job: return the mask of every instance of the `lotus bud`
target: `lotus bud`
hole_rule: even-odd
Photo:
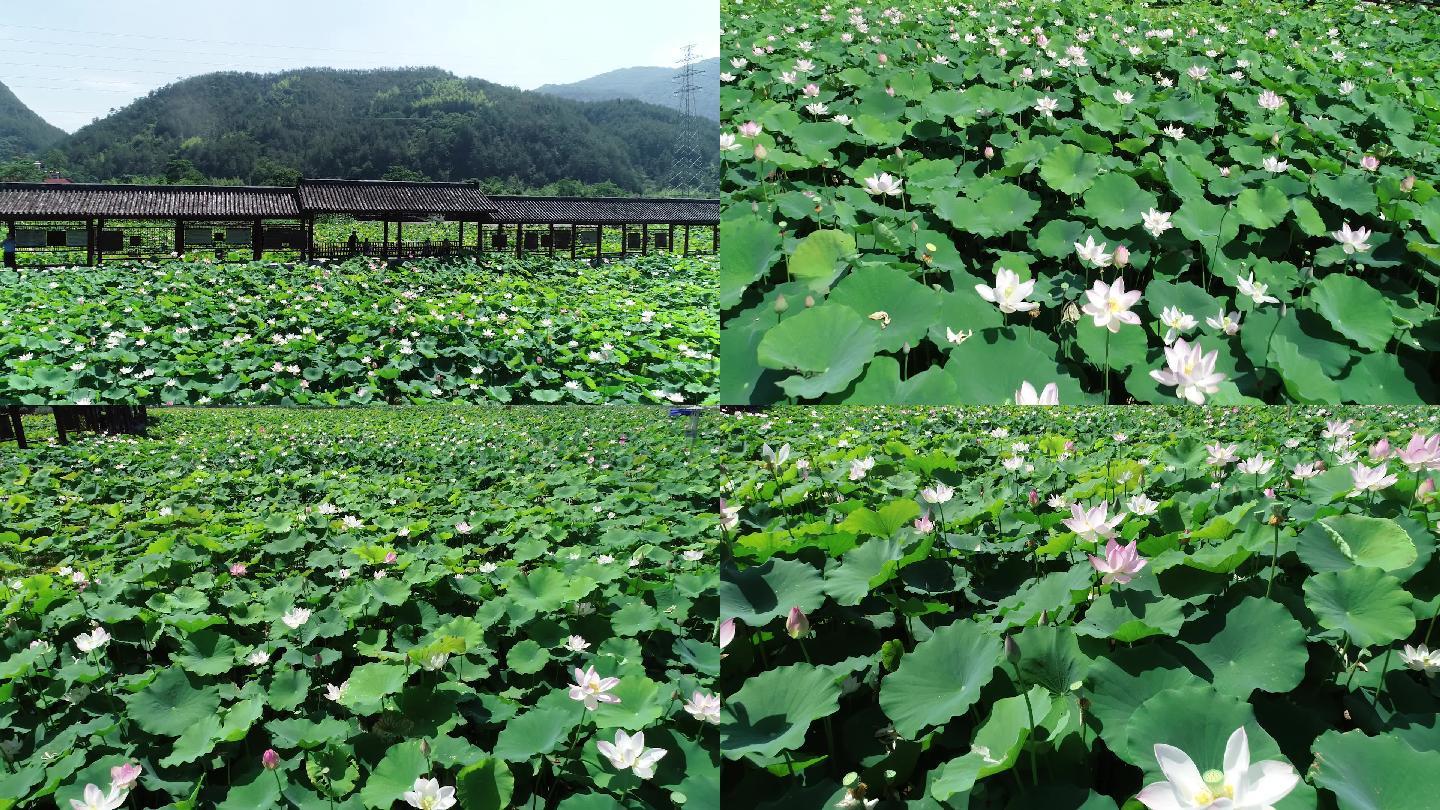
[[[1122,268],[1129,264],[1130,251],[1123,245],[1117,245],[1113,255],[1113,262],[1115,267]]]
[[[430,747],[428,741],[422,738],[419,745],[422,755],[428,759],[430,754]]]
[[[1280,136],[1278,132],[1272,134],[1270,141],[1272,145],[1278,146],[1280,140]]]
[[[1037,490],[1032,488],[1028,494],[1028,500],[1029,504],[1032,508],[1038,505],[1040,498]]]
[[[1022,654],[1018,644],[1011,635],[1007,635],[1004,640],[1004,652],[1006,660],[1013,665],[1019,662]]]
[[[788,301],[781,293],[776,299],[773,306],[774,310],[777,314],[782,314],[789,309]]]
[[[984,150],[984,157],[987,159],[993,159],[995,152],[993,146],[986,146]]]
[[[888,63],[888,57],[886,53],[881,53],[877,55],[877,60],[880,65],[884,65]]]
[[[806,308],[810,308],[815,306],[815,300],[813,296],[807,295],[804,300],[804,304]]]
[[[1275,489],[1268,487],[1263,491],[1265,498],[1274,500],[1275,496]]]
[[[734,639],[736,632],[736,619],[730,618],[721,623],[719,630],[719,646],[722,650],[729,645]]]
[[[1415,175],[1409,175],[1401,181],[1400,187],[1402,191],[1407,192],[1412,191],[1415,185],[1416,179]]]
[[[798,639],[808,635],[810,627],[808,619],[804,613],[797,605],[790,609],[785,626],[788,634],[794,639]]]
[[[1378,461],[1387,458],[1391,455],[1391,447],[1388,438],[1383,438],[1373,445],[1369,451],[1369,457],[1374,461]]]
[[[265,769],[274,770],[278,768],[280,760],[277,752],[273,749],[266,749],[262,755],[262,764]]]
[[[756,144],[754,150],[754,156],[756,160],[763,160],[768,156],[768,152],[762,144]]]
[[[1416,500],[1423,504],[1427,504],[1433,499],[1436,488],[1435,480],[1428,478],[1417,487],[1415,494]]]

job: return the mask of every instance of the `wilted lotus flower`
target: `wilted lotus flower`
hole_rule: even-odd
[[[621,730],[617,730],[614,745],[606,741],[597,742],[597,749],[619,770],[632,770],[637,777],[647,779],[653,776],[656,763],[668,753],[662,749],[645,748],[643,732],[637,732],[632,736]]]
[[[1382,463],[1372,468],[1356,462],[1350,469],[1354,487],[1351,493],[1352,497],[1361,495],[1367,492],[1374,492],[1382,490],[1395,484],[1399,478],[1395,475],[1388,475],[1386,465]]]
[[[1103,574],[1102,584],[1117,583],[1123,585],[1131,581],[1134,575],[1146,566],[1149,562],[1139,556],[1137,549],[1137,540],[1122,546],[1113,538],[1107,542],[1103,559],[1094,555],[1087,555],[1094,569]]]
[[[574,683],[569,690],[569,697],[574,700],[581,701],[587,710],[595,710],[599,703],[619,703],[620,699],[608,693],[621,682],[618,678],[601,678],[593,666],[583,670],[579,668],[574,669]]]
[[[1115,529],[1123,520],[1126,514],[1120,513],[1108,518],[1108,505],[1104,502],[1088,511],[1078,503],[1070,505],[1071,517],[1063,521],[1064,525],[1076,533],[1081,539],[1089,541],[1112,538],[1115,534]]]
[[[262,754],[262,764],[265,769],[270,770],[274,770],[278,768],[280,761],[278,753],[273,749],[266,749]]]
[[[1211,769],[1201,773],[1193,760],[1180,749],[1164,744],[1156,744],[1153,752],[1167,780],[1145,786],[1135,798],[1151,810],[1268,810],[1294,789],[1300,778],[1294,768],[1284,761],[1268,760],[1251,764],[1247,735],[1242,725],[1228,739],[1223,760],[1223,770]]]
[[[441,787],[438,780],[417,777],[412,786],[412,790],[404,793],[402,797],[410,806],[422,810],[447,810],[457,804],[456,793],[456,788],[451,786]]]
[[[789,611],[785,626],[786,631],[793,639],[798,639],[808,635],[810,628],[807,616],[798,606],[792,606]]]

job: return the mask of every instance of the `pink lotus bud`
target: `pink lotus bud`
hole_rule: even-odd
[[[1031,507],[1035,507],[1039,503],[1040,499],[1038,491],[1032,488],[1028,494],[1028,501]]]
[[[759,144],[757,143],[754,148],[754,156],[756,160],[764,160],[768,155],[768,151],[763,144]]]
[[[1280,136],[1278,132],[1272,134],[1271,141],[1272,145],[1278,145],[1280,141]]]
[[[1222,177],[1229,177],[1231,172],[1230,167],[1223,167],[1219,170]]]
[[[992,159],[995,153],[992,146],[986,146],[984,150],[984,157],[987,159]]]
[[[736,627],[737,619],[728,619],[721,623],[719,630],[719,646],[722,650],[729,645],[733,640],[736,633]]]
[[[397,558],[397,552],[391,551],[387,553],[384,561],[388,564],[392,564],[396,562]]]
[[[807,295],[804,301],[805,307],[810,308],[815,306],[815,300],[813,296]]]
[[[1275,499],[1275,492],[1273,488],[1267,487],[1264,491],[1264,496],[1268,499]]]
[[[1129,264],[1130,253],[1128,249],[1123,245],[1117,245],[1114,251],[1113,258],[1114,267],[1122,268]]]
[[[1073,441],[1066,441],[1063,449],[1068,452],[1073,451],[1075,446]]]
[[[798,606],[790,608],[785,627],[788,634],[794,639],[798,639],[808,635],[810,627],[808,619]]]
[[[279,757],[277,752],[273,749],[266,749],[262,755],[262,764],[266,769],[275,770],[279,765]]]
[[[1409,175],[1401,181],[1400,187],[1402,191],[1407,192],[1412,191],[1415,185],[1416,179],[1415,175]]]
[[[1382,460],[1389,457],[1393,451],[1387,438],[1383,438],[1373,445],[1369,451],[1369,456],[1371,460],[1376,461]]]
[[[1007,661],[1012,664],[1018,663],[1022,657],[1022,653],[1018,644],[1011,635],[1006,635],[1003,645],[1004,654]]]
[[[229,573],[235,577],[241,577],[246,575],[247,571],[247,566],[243,563],[234,563],[229,568]]]
[[[1433,499],[1436,488],[1435,480],[1428,478],[1417,487],[1415,495],[1417,500],[1423,504],[1427,504]]]
[[[789,307],[788,303],[783,294],[777,296],[774,306],[774,310],[777,314],[786,312]]]
[[[886,91],[887,95],[892,97],[895,95],[895,91],[893,87],[887,86]]]
[[[879,64],[884,65],[888,63],[888,57],[886,53],[881,53],[877,55],[877,60]]]

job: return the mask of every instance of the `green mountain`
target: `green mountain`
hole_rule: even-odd
[[[569,84],[552,84],[539,87],[536,91],[587,102],[621,99],[633,99],[671,108],[678,106],[674,92],[677,86],[674,80],[676,69],[663,67],[634,67],[612,71]],[[695,64],[702,73],[696,81],[700,88],[696,95],[696,114],[719,121],[719,82],[720,62],[719,57]]]
[[[64,131],[48,123],[19,100],[4,84],[0,82],[0,162],[18,157],[34,157],[66,136]]]
[[[45,157],[76,180],[232,180],[245,183],[286,183],[298,176],[373,179],[485,180],[493,189],[532,189],[563,181],[576,181],[632,193],[662,191],[671,171],[674,146],[687,131],[698,133],[706,144],[718,138],[718,123],[630,99],[585,104],[537,92],[528,92],[431,68],[357,71],[308,69],[273,74],[217,73],[198,76],[161,88],[73,134]],[[718,152],[709,184],[683,191],[714,194],[718,185]]]

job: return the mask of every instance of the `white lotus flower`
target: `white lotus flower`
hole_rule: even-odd
[[[1139,291],[1125,292],[1123,278],[1117,278],[1111,286],[1097,279],[1091,290],[1085,291],[1088,301],[1082,308],[1083,313],[1092,317],[1095,326],[1106,328],[1113,333],[1119,332],[1121,324],[1139,325],[1140,321],[1138,316],[1129,309],[1142,298]]]
[[[1253,270],[1247,279],[1237,278],[1237,287],[1241,293],[1248,296],[1258,305],[1269,303],[1278,303],[1279,299],[1267,294],[1269,285],[1255,282]]]
[[[1340,243],[1345,253],[1349,255],[1359,252],[1369,251],[1371,247],[1367,241],[1373,233],[1367,228],[1361,227],[1352,231],[1348,223],[1342,223],[1341,230],[1331,233],[1332,237]]]
[[[1233,462],[1237,459],[1236,451],[1238,446],[1234,444],[1226,445],[1221,445],[1219,442],[1206,446],[1207,454],[1207,464],[1214,466],[1217,465],[1222,465]]]
[[[994,287],[978,284],[974,286],[979,295],[987,301],[996,304],[1003,313],[1027,312],[1038,308],[1038,303],[1025,301],[1025,298],[1033,292],[1036,283],[1034,279],[1022,282],[1017,273],[1002,267],[997,269]]]
[[[128,791],[115,786],[107,793],[103,792],[97,785],[87,783],[84,789],[82,799],[70,799],[71,810],[117,810],[124,805]]]
[[[1353,81],[1347,80],[1340,84],[1338,89],[1341,94],[1348,95],[1356,89],[1356,86]]]
[[[88,653],[104,646],[112,639],[105,629],[97,626],[90,634],[78,634],[74,640],[75,645],[81,652]]]
[[[456,788],[452,786],[440,787],[438,780],[417,777],[411,790],[404,793],[402,797],[410,806],[422,810],[447,810],[457,803],[455,796]]]
[[[292,629],[297,629],[306,623],[312,614],[312,610],[301,608],[292,608],[282,616],[283,623]]]
[[[731,133],[721,133],[719,137],[720,139],[720,151],[724,152],[735,151],[741,148],[735,135]]]
[[[1263,161],[1262,164],[1265,169],[1273,173],[1282,173],[1288,170],[1289,166],[1288,162],[1280,159],[1274,156],[1266,156]]]
[[[1143,224],[1144,229],[1154,237],[1158,238],[1166,231],[1174,227],[1170,220],[1172,214],[1152,208],[1148,211],[1142,214]]]
[[[1282,98],[1271,90],[1265,90],[1260,95],[1258,100],[1259,106],[1264,109],[1273,111],[1281,108],[1285,104]]]
[[[684,704],[685,711],[703,722],[718,724],[720,719],[720,698],[718,694],[711,694],[695,691],[690,700]]]
[[[568,635],[565,645],[565,648],[573,652],[583,652],[592,645],[580,635]]]
[[[1398,479],[1396,475],[1387,474],[1387,464],[1381,463],[1372,468],[1366,466],[1362,463],[1355,463],[1350,469],[1353,481],[1352,497],[1361,495],[1367,492],[1377,492],[1395,484]]]
[[[1115,529],[1124,519],[1125,513],[1118,513],[1112,517],[1108,516],[1108,504],[1102,503],[1088,510],[1079,504],[1070,504],[1071,517],[1064,520],[1063,524],[1083,540],[1094,541],[1113,538],[1116,534]]]
[[[1073,243],[1079,258],[1083,261],[1088,261],[1098,268],[1108,266],[1114,255],[1103,252],[1108,243],[1096,244],[1092,236],[1087,236],[1086,243],[1082,244],[1078,242]]]
[[[1221,770],[1212,769],[1201,773],[1193,759],[1178,748],[1161,743],[1154,746],[1154,754],[1167,780],[1146,785],[1135,798],[1151,810],[1269,810],[1298,784],[1301,776],[1286,762],[1267,760],[1251,764],[1247,735],[1242,725],[1228,738]]]
[[[1423,644],[1416,647],[1407,644],[1399,656],[1408,668],[1422,673],[1428,676],[1434,675],[1440,671],[1440,650],[1431,651]]]
[[[1197,326],[1197,322],[1195,318],[1174,306],[1168,306],[1163,309],[1161,320],[1168,330],[1162,341],[1167,345],[1173,343],[1179,335],[1189,331]]]
[[[1058,108],[1058,100],[1048,97],[1040,97],[1037,101],[1033,108],[1046,117],[1053,117],[1054,113]]]
[[[1127,505],[1133,514],[1141,516],[1146,516],[1154,514],[1157,511],[1159,503],[1149,498],[1141,492],[1129,498]]]
[[[761,452],[761,456],[769,465],[777,467],[785,464],[789,459],[791,455],[791,448],[788,443],[784,444],[778,451],[773,450],[767,443],[762,445]]]
[[[1112,94],[1115,101],[1123,105],[1128,105],[1132,103],[1134,99],[1133,93],[1117,90]]]
[[[621,703],[620,699],[608,693],[620,684],[620,680],[614,677],[602,678],[593,666],[583,670],[579,668],[574,668],[574,682],[569,689],[569,697],[574,700],[581,701],[588,710],[595,710],[599,703]]]
[[[1212,328],[1221,331],[1227,335],[1233,335],[1239,332],[1241,321],[1241,315],[1237,312],[1232,312],[1227,314],[1222,307],[1216,317],[1207,317],[1206,324]]]
[[[1196,65],[1197,66],[1191,66],[1187,71],[1187,75],[1191,78],[1198,81],[1203,80],[1208,76],[1208,68]]]
[[[1225,375],[1214,370],[1219,354],[1218,350],[1205,354],[1199,343],[1190,345],[1182,338],[1164,349],[1167,365],[1166,370],[1152,370],[1149,375],[1161,384],[1176,387],[1175,395],[1197,405],[1203,405],[1206,395],[1214,395],[1218,390],[1218,385],[1225,380]]]
[[[942,483],[937,483],[932,487],[926,488],[921,491],[921,496],[924,501],[931,504],[942,504],[951,500],[954,494],[954,489]]]
[[[637,732],[632,736],[621,730],[617,730],[614,744],[604,741],[597,742],[597,748],[611,763],[618,770],[632,770],[637,777],[647,779],[653,776],[656,763],[668,753],[662,749],[645,748],[643,732]]]
[[[1014,397],[1016,405],[1031,406],[1050,406],[1059,405],[1058,385],[1053,382],[1046,384],[1038,394],[1034,386],[1028,381],[1022,381],[1022,387],[1016,392]]]
[[[1169,125],[1162,130],[1165,134],[1173,139],[1178,140],[1182,139],[1185,133],[1183,128],[1177,125]]]
[[[1236,471],[1240,473],[1251,475],[1264,475],[1269,473],[1275,464],[1275,459],[1265,459],[1262,454],[1258,454],[1241,462],[1236,465]]]
[[[886,173],[881,173],[864,179],[862,183],[867,194],[885,196],[897,196],[901,194],[903,181]]]

